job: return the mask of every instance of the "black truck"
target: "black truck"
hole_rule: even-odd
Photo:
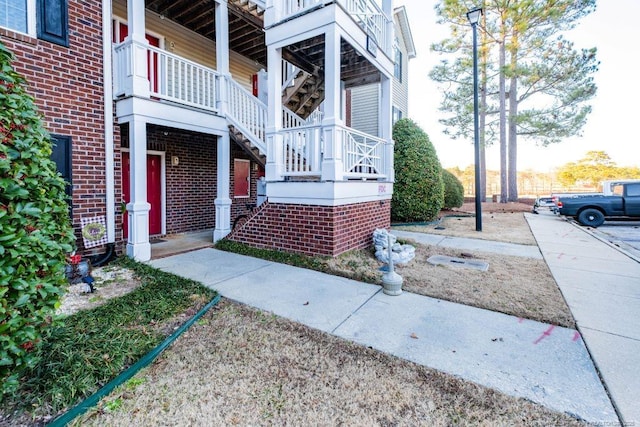
[[[590,195],[584,194],[572,196],[560,197],[556,203],[560,214],[566,216],[573,217],[584,226],[598,227],[607,219],[640,219],[640,180],[621,180],[619,181],[606,181],[603,185],[603,193]]]

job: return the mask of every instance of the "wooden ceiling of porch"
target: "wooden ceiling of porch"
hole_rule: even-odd
[[[263,11],[258,10],[249,0],[228,0],[229,20],[229,43],[230,49],[266,67],[267,55],[263,25]],[[146,0],[146,8],[165,17],[210,39],[215,41],[215,5],[213,0]],[[348,87],[377,82],[381,79],[377,69],[348,43],[342,39],[341,46],[341,78]],[[311,74],[318,75],[324,71],[324,36],[320,35],[289,46],[283,54],[288,61]]]
[[[254,5],[246,0],[230,0],[228,4],[229,28],[229,43],[230,49],[265,66],[267,61],[262,14]],[[146,8],[165,17],[210,39],[215,41],[215,5],[213,0],[146,0]]]

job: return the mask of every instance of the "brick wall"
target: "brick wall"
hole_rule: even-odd
[[[215,136],[155,125],[147,125],[147,150],[165,152],[166,192],[166,234],[175,234],[215,228],[215,199],[217,195],[217,140]],[[246,205],[256,205],[256,186],[253,162],[251,166],[251,197],[238,199],[233,198],[233,158],[248,159],[247,155],[231,141],[231,161],[230,194],[232,202],[231,211],[231,223],[237,216],[249,213],[251,208]],[[124,125],[122,131],[123,147],[129,148],[129,135],[128,126]],[[171,162],[172,155],[179,157],[179,164],[174,166]]]
[[[15,56],[13,67],[27,79],[27,90],[35,99],[37,107],[44,118],[45,127],[52,133],[71,137],[72,150],[73,212],[73,222],[76,230],[78,248],[82,249],[82,241],[79,228],[81,216],[105,215],[105,159],[103,97],[101,3],[69,0],[69,48],[0,28],[0,40]]]
[[[245,223],[243,227],[230,234],[228,238],[254,247],[280,250],[303,254],[336,256],[349,250],[366,247],[372,244],[372,233],[377,228],[390,228],[390,201],[381,202],[377,201],[339,206],[326,206],[275,204],[270,203]]]

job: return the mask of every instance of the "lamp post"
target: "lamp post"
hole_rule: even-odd
[[[467,17],[472,27],[473,41],[473,75],[474,97],[474,147],[475,169],[475,207],[476,231],[482,231],[482,215],[481,198],[480,163],[479,129],[478,84],[478,69],[477,46],[477,25],[483,13],[483,8],[477,8],[467,12]]]

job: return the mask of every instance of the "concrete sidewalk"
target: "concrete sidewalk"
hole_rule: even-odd
[[[196,280],[219,291],[223,296],[388,353],[501,391],[507,394],[526,398],[548,407],[596,423],[617,423],[618,419],[580,335],[577,331],[405,292],[395,297],[383,294],[380,287],[326,274],[208,248],[152,261],[154,267]],[[447,244],[469,249],[469,244],[495,248],[491,242],[472,242],[447,238]],[[501,244],[498,250],[505,251],[506,247]]]
[[[640,314],[640,264],[621,249],[597,239],[582,228],[556,216],[526,214],[526,218],[548,265],[575,319],[580,332],[617,410],[622,421],[627,424],[640,423]]]

